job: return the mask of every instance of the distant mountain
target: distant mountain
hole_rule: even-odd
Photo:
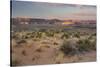
[[[70,20],[65,20],[53,19],[49,19],[35,18],[11,18],[11,21],[13,25],[26,24],[49,24],[53,25],[54,24],[61,24],[65,22],[66,22],[67,25],[67,21],[69,23],[77,24],[75,25],[80,24],[96,24],[96,20],[74,20],[68,19]]]
[[[19,24],[23,23],[21,22],[25,23],[23,22],[27,23],[26,22],[29,24],[35,24],[33,23],[41,24],[43,23],[46,24],[44,23],[48,24],[46,23],[53,24],[59,22],[64,22],[64,20],[54,19],[46,19],[34,18],[11,18],[11,20],[14,25]]]
[[[95,29],[96,27],[96,20],[70,20],[72,19],[66,20],[52,19],[48,19],[34,18],[11,18],[11,22],[12,30],[14,31],[29,30],[33,30],[37,28],[44,29],[50,29],[51,28],[56,29],[67,28],[65,29],[74,28],[72,29],[76,28],[74,29],[79,28],[88,28]],[[67,26],[69,27],[66,27]]]

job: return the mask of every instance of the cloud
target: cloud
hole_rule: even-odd
[[[94,13],[75,13],[71,15],[75,16],[96,16],[96,14]]]

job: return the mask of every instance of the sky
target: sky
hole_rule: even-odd
[[[64,19],[62,20],[72,19],[87,20],[96,20],[96,6],[92,5],[86,5],[72,4],[62,4],[58,3],[60,4],[56,3],[51,3],[39,2],[35,2],[21,1],[14,1],[16,0],[12,1],[12,11],[11,9],[12,13],[12,17],[22,17],[37,18],[42,18],[53,19],[57,18],[55,19]]]

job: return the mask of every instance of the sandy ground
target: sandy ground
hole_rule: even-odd
[[[96,61],[96,51],[86,52],[78,55],[70,56],[65,56],[60,50],[59,52],[59,48],[63,42],[61,39],[57,38],[58,39],[54,38],[56,39],[48,38],[43,38],[42,40],[38,39],[37,40],[36,42],[34,39],[33,39],[26,41],[29,43],[23,43],[19,45],[17,43],[17,47],[15,42],[13,39],[12,43],[13,47],[12,45],[12,61],[13,59],[17,61],[18,61],[18,64],[16,65],[35,65],[50,64],[54,64],[67,63],[82,62]],[[74,40],[78,40],[74,38],[73,37],[72,42],[74,42]],[[53,44],[56,42],[58,44]]]

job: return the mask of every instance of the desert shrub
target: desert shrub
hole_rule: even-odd
[[[91,46],[90,49],[92,50],[96,50],[96,39],[93,39],[95,40],[91,42]]]
[[[42,36],[42,32],[37,32],[36,34],[36,38],[41,38]]]
[[[43,47],[50,48],[50,46],[46,45]]]
[[[52,43],[55,45],[58,45],[58,43],[56,42]]]
[[[96,36],[96,33],[93,33],[92,36]]]
[[[61,45],[60,49],[65,55],[73,55],[85,52],[87,51],[96,50],[96,40],[92,41],[92,42],[88,39],[80,39],[79,42],[78,40],[76,44],[74,44],[71,42],[64,42],[62,46]]]
[[[32,35],[36,34],[35,33],[35,31],[31,32]]]
[[[76,33],[72,36],[79,38],[80,38],[80,34],[78,33]]]
[[[92,39],[93,37],[91,34],[88,38],[88,39]]]
[[[83,39],[81,40],[80,40],[76,43],[78,43],[77,47],[79,51],[83,52],[84,51],[89,51],[95,49],[93,47],[96,45],[92,44],[90,40],[88,39]]]
[[[24,39],[28,39],[29,37],[28,36],[24,36]]]
[[[45,34],[47,35],[45,36],[52,37],[54,36],[54,32],[46,32]]]
[[[19,35],[17,34],[13,34],[11,37],[14,39],[18,40],[19,39]]]
[[[33,34],[29,32],[25,35],[30,35]]]
[[[61,36],[61,39],[66,38],[66,39],[69,38],[69,34],[65,33]]]
[[[17,44],[27,43],[27,41],[23,39],[18,41],[17,40]]]
[[[36,59],[33,57],[32,60],[33,61]]]
[[[75,45],[76,44],[71,44],[71,42],[64,42],[60,49],[65,55],[75,55],[77,51],[77,49]]]
[[[34,38],[36,35],[36,33],[35,32],[29,32],[31,33],[27,33],[27,34],[23,36],[23,40],[24,39]]]
[[[26,51],[24,49],[22,52],[22,55],[26,56]]]
[[[43,49],[40,48],[36,49],[36,52],[42,52],[42,50]]]
[[[62,31],[58,30],[55,30],[55,33],[60,33]]]
[[[94,39],[92,38],[96,37],[96,33],[92,34],[87,38],[90,39]]]
[[[22,34],[21,39],[28,39],[29,37],[29,35],[23,35]]]
[[[30,38],[34,38],[36,36],[32,35],[31,34]]]

